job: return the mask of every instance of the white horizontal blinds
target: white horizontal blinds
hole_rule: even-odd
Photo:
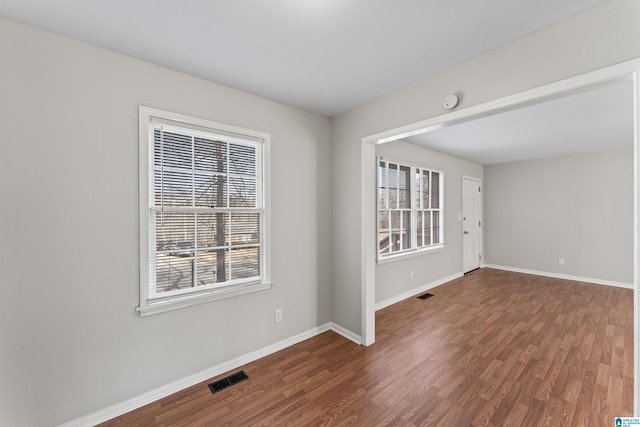
[[[242,139],[236,135],[226,135],[213,131],[208,133],[197,127],[178,127],[159,120],[151,122],[151,145],[153,164],[151,169],[152,193],[150,199],[151,248],[155,248],[155,263],[151,263],[150,277],[155,277],[155,286],[150,287],[150,295],[191,289],[197,287],[217,287],[260,279],[261,231],[263,217],[262,184],[262,143],[254,138]]]
[[[241,207],[253,208],[261,203],[260,198],[261,194],[258,191],[257,180],[256,147],[236,144],[229,144],[229,207]]]

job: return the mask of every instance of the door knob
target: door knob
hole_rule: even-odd
[[[467,231],[463,231],[463,235],[464,234],[466,235],[470,233]]]

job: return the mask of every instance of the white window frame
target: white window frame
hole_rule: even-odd
[[[393,159],[382,157],[376,157],[376,246],[377,262],[381,263],[402,258],[419,255],[428,252],[440,250],[445,247],[444,236],[444,171]],[[381,162],[397,165],[399,170],[400,167],[410,168],[410,196],[409,194],[411,218],[410,237],[411,244],[409,248],[401,250],[385,253],[381,253],[380,248],[380,214],[381,210],[380,203],[380,175],[379,170]],[[417,222],[418,212],[434,211],[430,206],[426,208],[421,204],[416,205],[416,193],[420,190],[416,187],[415,176],[420,171],[439,174],[438,190],[439,192],[439,208],[434,209],[439,212],[438,242],[429,245],[421,246],[418,245],[418,231]],[[387,197],[387,206],[390,199]]]
[[[139,209],[140,241],[140,304],[136,309],[142,317],[192,306],[208,302],[269,289],[272,287],[270,257],[271,228],[270,223],[270,134],[215,122],[210,120],[192,117],[181,114],[148,107],[140,105],[139,110]],[[156,225],[151,220],[153,181],[151,173],[153,169],[152,147],[153,143],[152,122],[158,122],[191,131],[200,131],[210,134],[224,135],[228,139],[236,138],[260,142],[262,146],[262,164],[256,166],[262,170],[262,198],[260,232],[260,276],[258,281],[225,282],[223,286],[206,286],[166,293],[155,293],[155,269],[156,239],[152,236]]]

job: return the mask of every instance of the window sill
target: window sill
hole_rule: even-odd
[[[265,290],[271,289],[273,282],[268,281],[243,286],[224,289],[214,289],[206,292],[195,294],[185,294],[158,301],[147,301],[146,304],[142,304],[135,309],[140,313],[140,317],[144,317],[165,312],[176,310],[215,301]]]
[[[445,249],[447,247],[443,244],[441,245],[433,246],[428,248],[422,249],[418,249],[404,252],[376,259],[377,264],[383,264],[400,260],[420,256],[425,255],[429,253],[439,252]]]

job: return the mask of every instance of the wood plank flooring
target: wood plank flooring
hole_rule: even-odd
[[[369,347],[359,346],[332,332],[328,332],[241,367],[251,378],[216,394],[209,392],[207,384],[229,373],[182,391],[106,423],[101,426],[502,426],[587,426],[600,427],[613,425],[614,416],[632,416],[633,380],[633,295],[632,290],[488,269],[483,269],[430,290],[434,296],[425,300],[412,298],[376,312],[376,343]]]

